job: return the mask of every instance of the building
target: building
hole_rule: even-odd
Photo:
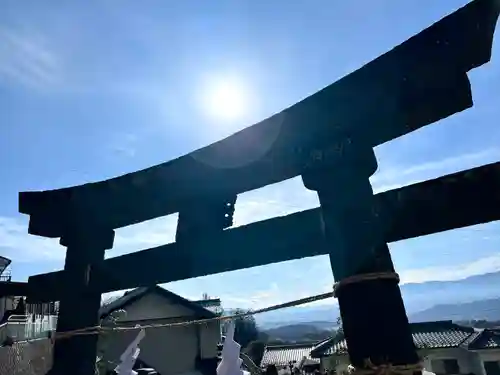
[[[278,345],[272,345],[266,346],[263,355],[260,365],[260,367],[264,369],[271,365],[275,365],[279,372],[280,371],[286,370],[289,372],[291,366],[313,370],[320,367],[320,359],[311,357],[311,351],[318,345],[314,343],[296,343],[298,344]]]
[[[207,323],[173,327],[151,328],[146,330],[146,335],[140,344],[140,350],[139,361],[147,367],[155,368],[158,373],[162,375],[193,374],[204,374],[215,367],[217,362],[217,345],[221,338],[220,323],[217,321]],[[104,319],[116,310],[125,310],[124,317],[117,322],[118,326],[153,325],[183,322],[217,317],[215,313],[205,308],[198,303],[190,301],[158,286],[148,288],[139,288],[126,293],[121,297],[101,308],[100,315]],[[120,356],[136,335],[138,331],[115,331],[100,337],[99,346],[103,348],[103,358],[110,363],[117,363]]]
[[[7,294],[15,289],[16,283],[12,282],[10,270],[11,261],[4,257],[0,256],[0,346],[6,343],[43,338],[48,336],[50,331],[55,330],[57,319],[57,303],[30,304],[26,304],[25,297]]]
[[[9,296],[0,296],[0,324],[4,324],[7,319],[8,311],[13,311],[15,308],[15,302],[13,297]],[[11,276],[9,268],[11,261],[10,259],[0,256],[0,283],[7,283],[11,281]]]
[[[500,329],[484,329],[471,338],[468,344],[468,349],[479,356],[482,363],[483,371],[481,375],[500,375]]]
[[[439,374],[455,375],[460,374],[491,375],[500,375],[500,331],[487,329],[480,330],[455,324],[450,321],[436,321],[410,324],[414,341],[423,362],[425,370]],[[320,343],[312,349],[310,354],[312,358],[320,359],[322,369],[333,370],[338,374],[345,373],[349,364],[346,340],[341,332],[335,336]]]

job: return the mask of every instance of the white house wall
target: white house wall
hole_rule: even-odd
[[[431,361],[450,359],[456,359],[458,363],[461,374],[467,374],[472,372],[477,374],[479,369],[480,363],[478,356],[471,352],[461,348],[451,348],[447,349],[432,349],[428,351],[424,362],[430,366],[428,367],[425,366],[426,370],[436,373],[444,373],[444,369],[439,366],[436,369],[436,363]]]
[[[140,358],[163,375],[173,375],[195,370],[195,360],[198,350],[198,344],[196,326],[181,326],[179,327],[151,328],[146,330],[146,335],[140,343]],[[108,361],[117,362],[128,345],[137,335],[137,331],[119,331],[111,333],[107,344],[104,344],[104,356]],[[153,324],[170,323],[170,319],[164,320],[155,320]],[[147,321],[138,321],[139,324],[145,324],[152,323]],[[129,326],[134,326],[134,323],[128,323]]]
[[[201,352],[200,354],[203,359],[213,358],[217,356],[217,343],[219,343],[221,339],[220,321],[200,325]]]
[[[146,331],[146,336],[141,343],[141,358],[147,363],[163,375],[178,374],[195,370],[195,361],[198,351],[198,342],[195,326],[184,326],[186,327],[164,328],[154,328]]]
[[[195,371],[195,360],[199,351],[202,358],[214,358],[217,354],[217,344],[220,340],[220,330],[218,321],[208,324],[146,329],[146,336],[141,342],[140,347],[141,351],[140,358],[163,375],[172,375]],[[125,308],[126,315],[120,325],[133,326],[137,324],[143,325],[172,323],[186,321],[193,319],[194,312],[184,306],[169,301],[165,298],[153,293],[147,295],[131,304]],[[105,359],[116,362],[137,333],[137,330],[132,332],[113,332],[108,341]]]
[[[480,354],[476,352],[470,351],[465,352],[467,353],[469,360],[469,368],[471,373],[478,375],[485,375],[482,359]]]
[[[500,361],[500,350],[491,349],[487,349],[478,352],[482,361]]]
[[[487,350],[482,350],[477,352],[478,357],[479,356],[480,360],[482,373],[477,372],[481,375],[486,375],[486,372],[484,368],[484,362],[491,361],[499,361],[500,363],[500,350],[492,349],[485,349]]]

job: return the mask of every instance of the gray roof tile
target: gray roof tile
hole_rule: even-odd
[[[468,343],[468,348],[472,350],[489,349],[496,349],[500,348],[500,329],[485,329],[475,336],[475,338]]]
[[[412,323],[410,325],[414,342],[417,348],[422,349],[444,348],[451,347],[459,347],[472,336],[477,333],[473,328],[462,326],[452,323],[452,321],[436,321],[438,322]],[[347,343],[342,333],[341,333],[317,345],[312,351],[311,355],[316,358],[336,354],[347,353]]]
[[[273,364],[277,366],[284,366],[289,365],[290,361],[294,361],[298,363],[305,357],[310,361],[314,362],[319,363],[319,360],[311,358],[310,354],[312,349],[316,344],[298,344],[284,345],[266,346],[261,363],[261,367],[265,367],[269,365]]]

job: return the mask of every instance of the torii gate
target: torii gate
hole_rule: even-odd
[[[493,35],[500,8],[500,0],[475,0],[356,71],[282,112],[216,143],[167,163],[105,181],[52,191],[19,193],[19,211],[30,216],[29,233],[58,239],[67,249],[64,271],[32,276],[27,284],[30,299],[40,301],[61,300],[57,332],[97,325],[101,293],[128,288],[150,285],[322,254],[329,254],[334,277],[338,282],[372,274],[395,275],[387,242],[500,219],[500,162],[373,196],[369,178],[377,168],[374,147],[468,108],[473,104],[467,71],[489,62]],[[345,285],[338,297],[351,363],[362,370],[368,358],[374,363],[411,364],[418,362],[398,284],[394,278],[378,278]],[[321,208],[230,229],[237,194],[301,175],[306,188],[317,191]],[[176,243],[104,260],[105,250],[113,247],[114,229],[179,212]],[[93,336],[76,336],[62,341],[56,341],[52,374],[90,375],[94,368],[97,337]],[[147,270],[143,273],[134,272],[138,267]]]

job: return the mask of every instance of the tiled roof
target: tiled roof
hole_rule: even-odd
[[[500,348],[500,329],[485,329],[477,334],[474,339],[469,342],[468,347],[470,350],[491,349],[496,349]]]
[[[468,327],[460,326],[449,321],[436,321],[438,322],[412,323],[410,325],[414,342],[417,348],[422,349],[449,348],[462,346],[470,337],[476,335],[476,331],[472,328]],[[341,333],[319,344],[311,351],[311,355],[316,358],[337,354],[342,354],[347,352],[347,345],[343,334]]]
[[[428,348],[439,348],[458,347],[475,332],[474,328],[462,326],[452,323],[452,321],[439,321],[435,322],[415,323],[410,324],[412,334],[416,347],[420,349]]]
[[[317,363],[319,363],[319,360],[311,358],[310,353],[315,344],[308,343],[310,344],[298,344],[282,345],[266,346],[261,362],[261,367],[265,367],[269,365],[273,364],[277,366],[284,366],[288,365],[292,361],[298,363],[305,357],[310,361]]]
[[[475,332],[474,332],[467,338],[462,342],[460,346],[463,348],[469,348],[469,345],[473,342],[481,335],[482,331],[481,329],[475,329]]]
[[[155,293],[168,300],[182,305],[195,312],[198,318],[211,318],[216,316],[214,313],[194,302],[188,300],[182,297],[159,286],[152,287],[147,287],[137,288],[131,291],[127,292],[121,297],[101,307],[99,313],[101,318],[103,318],[115,311],[122,309],[141,298],[150,293]]]

